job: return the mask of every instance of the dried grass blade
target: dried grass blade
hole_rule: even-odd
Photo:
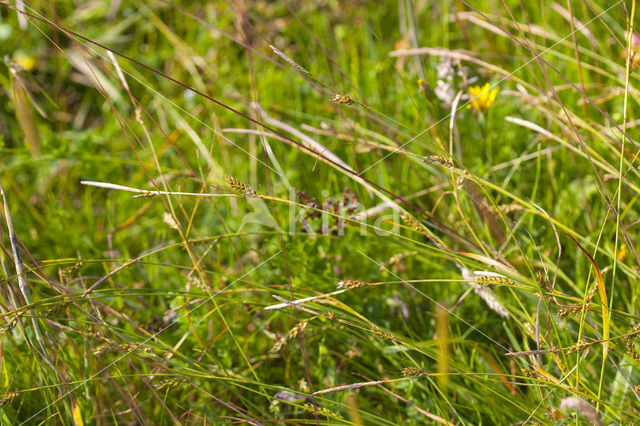
[[[2,198],[4,209],[5,220],[9,234],[12,251],[19,287],[27,304],[30,304],[32,300],[31,297],[30,288],[25,274],[24,267],[16,234],[14,229],[10,212],[4,191],[2,186],[0,183],[0,194]]]
[[[571,235],[565,234],[574,242],[585,255],[595,270],[598,289],[601,301],[602,314],[603,318],[603,334],[602,338],[603,344],[603,356],[605,360],[608,353],[609,344],[610,326],[608,303],[606,290],[601,271],[593,258],[585,248],[573,237]]]
[[[29,94],[24,81],[19,75],[15,74],[12,82],[16,116],[24,136],[26,145],[29,151],[33,155],[37,155],[40,151],[40,145],[39,136]]]

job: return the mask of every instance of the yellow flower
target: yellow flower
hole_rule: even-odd
[[[623,244],[620,248],[617,254],[617,257],[618,261],[623,262],[627,257],[627,248],[626,244]]]
[[[31,71],[36,67],[37,63],[37,58],[33,56],[21,53],[19,53],[15,55],[14,60],[25,69],[28,71]]]
[[[486,83],[483,87],[475,86],[469,87],[469,93],[471,104],[475,110],[483,113],[487,111],[493,104],[495,100],[498,90],[497,88],[490,90],[490,84]]]
[[[427,82],[423,79],[418,79],[417,83],[418,83],[420,91],[424,96],[428,96],[431,91],[431,88]]]

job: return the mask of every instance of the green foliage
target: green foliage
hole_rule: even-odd
[[[627,423],[640,415],[639,324],[638,196],[640,189],[637,141],[638,71],[625,65],[628,25],[635,12],[635,2],[572,2],[572,11],[564,3],[480,1],[438,2],[239,1],[227,2],[28,2],[23,29],[14,3],[0,3],[0,180],[7,200],[2,200],[0,331],[0,410],[3,424],[152,424],[229,422],[335,424],[443,424],[585,423],[599,417],[606,423]],[[469,96],[487,83],[498,93],[474,104]],[[28,303],[17,283],[21,265],[34,301]],[[630,52],[640,48],[634,35]]]

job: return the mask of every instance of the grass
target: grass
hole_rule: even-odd
[[[14,2],[0,2],[0,181],[2,188],[0,335],[0,411],[2,424],[208,424],[213,423],[408,424],[630,424],[640,415],[638,244],[640,181],[637,108],[640,103],[636,65],[635,1],[533,2],[497,1],[267,2],[25,2],[22,24]]]

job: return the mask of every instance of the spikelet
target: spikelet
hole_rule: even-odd
[[[419,368],[415,367],[404,367],[401,372],[403,376],[418,377],[427,375],[427,373],[423,370]]]
[[[547,413],[545,414],[546,418],[552,421],[555,423],[559,422],[569,417],[565,415],[559,411],[553,408],[554,407],[547,406],[546,409]]]
[[[388,272],[389,270],[398,271],[406,271],[407,266],[405,260],[410,256],[416,254],[416,252],[406,252],[402,253],[399,253],[392,256],[386,261],[380,264],[379,269],[384,272]]]
[[[100,345],[93,350],[93,354],[97,356],[113,351],[113,347],[109,344],[105,343],[105,344]]]
[[[581,304],[574,304],[570,305],[565,305],[562,309],[558,310],[557,314],[559,318],[564,318],[566,317],[575,315],[579,313],[584,309],[588,309],[588,306],[584,306]]]
[[[384,340],[392,342],[401,343],[401,340],[390,333],[380,329],[376,326],[372,326],[370,330],[380,337]]]
[[[587,303],[590,303],[598,292],[598,280],[595,280],[594,286],[593,288],[587,297]],[[601,272],[603,276],[606,273],[610,270],[611,266],[609,266],[606,266]]]
[[[1,327],[0,328],[0,334],[5,333],[12,330],[17,324],[18,320],[18,316],[17,315],[13,315],[7,322],[7,324]]]
[[[340,105],[352,105],[356,103],[355,99],[349,95],[347,94],[335,94],[330,100],[332,101],[330,102]]]
[[[512,280],[505,276],[500,274],[488,271],[474,271],[475,279],[475,283],[482,285],[492,285],[497,286],[512,285],[516,284]]]
[[[424,225],[411,215],[407,213],[405,213],[402,217],[403,221],[412,229],[416,231],[421,233],[425,233],[426,230]]]
[[[76,278],[79,274],[84,263],[80,260],[73,265],[63,269],[60,272],[63,277],[68,280],[71,279]]]
[[[454,167],[453,163],[451,160],[439,155],[430,155],[432,156],[424,157],[423,161],[427,163],[430,163],[439,165],[449,169],[453,169]]]
[[[304,321],[300,322],[297,324],[290,330],[289,335],[289,339],[292,339],[298,336],[306,327],[308,323],[308,319]]]
[[[388,261],[388,266],[394,267],[392,266],[400,265],[403,260],[408,257],[416,253],[417,252],[406,252],[402,253],[399,253],[395,255],[392,256]]]
[[[359,288],[367,285],[369,284],[358,280],[342,280],[338,282],[337,287],[339,289],[345,289],[350,290]]]
[[[120,344],[113,344],[107,343],[99,346],[94,349],[93,353],[97,356],[102,354],[114,352],[123,353],[130,353],[136,351],[142,351],[149,354],[153,353],[152,349],[148,347],[142,347],[141,345],[132,343]]]
[[[583,339],[578,342],[574,345],[572,346],[568,349],[568,353],[580,352],[581,351],[591,346],[596,343],[594,342],[587,342],[587,341]]]
[[[640,323],[639,323],[631,329],[627,334],[628,334],[627,339],[629,339],[635,335],[640,334]]]
[[[170,379],[164,380],[158,383],[154,384],[154,389],[159,390],[165,389],[169,390],[189,381],[185,378],[172,378]]]
[[[345,354],[349,359],[353,359],[353,358],[362,356],[363,353],[361,348],[356,347],[355,348],[347,350],[345,353]]]
[[[555,350],[551,353],[558,367],[562,374],[566,376],[568,374],[568,370],[566,365],[563,359],[555,349],[556,348],[552,345],[551,349]],[[585,346],[580,346],[581,349],[584,349]]]
[[[117,349],[124,352],[130,352],[135,351],[138,347],[138,345],[131,343],[125,343],[127,344],[123,344],[117,345]]]
[[[534,326],[529,322],[524,322],[523,325],[523,330],[532,340],[536,340],[536,332]]]
[[[19,395],[18,392],[10,392],[0,396],[0,406],[6,405],[10,403]]]
[[[100,330],[93,325],[89,325],[85,333],[87,337],[90,337],[102,340],[104,341],[108,341],[108,339],[104,336]]]
[[[284,335],[279,337],[274,345],[270,350],[269,352],[272,353],[276,353],[280,351],[284,346],[288,340],[288,336]]]
[[[230,189],[239,194],[244,195],[248,197],[253,197],[257,195],[256,191],[249,185],[231,176],[225,177],[225,182]]]
[[[58,318],[63,316],[68,306],[68,302],[64,301],[51,306],[42,313],[43,318],[54,319]]]
[[[200,279],[190,274],[187,278],[187,282],[186,287],[189,289],[193,287],[197,288],[203,291],[203,292],[207,292],[208,290],[208,286]]]
[[[630,357],[636,361],[640,363],[640,356],[636,350],[635,351],[634,341],[637,336],[640,332],[640,323],[632,328],[623,339],[626,344],[626,350]]]
[[[550,288],[548,280],[545,273],[541,271],[538,271],[536,275],[536,280],[541,290],[549,290]]]
[[[305,320],[296,324],[288,333],[284,335],[279,337],[274,345],[270,350],[271,353],[277,353],[283,348],[287,341],[292,339],[296,337],[305,329],[309,322],[309,320]]]
[[[504,318],[509,318],[508,312],[504,306],[496,299],[495,294],[491,289],[483,287],[476,283],[474,276],[467,268],[460,267],[463,279],[465,279],[472,288],[477,295],[484,300],[487,305],[499,315]]]
[[[307,411],[311,413],[316,413],[320,416],[323,416],[327,418],[332,418],[343,419],[342,415],[336,412],[332,411],[325,407],[317,406],[315,407],[311,404],[307,402],[303,404],[303,408]]]

